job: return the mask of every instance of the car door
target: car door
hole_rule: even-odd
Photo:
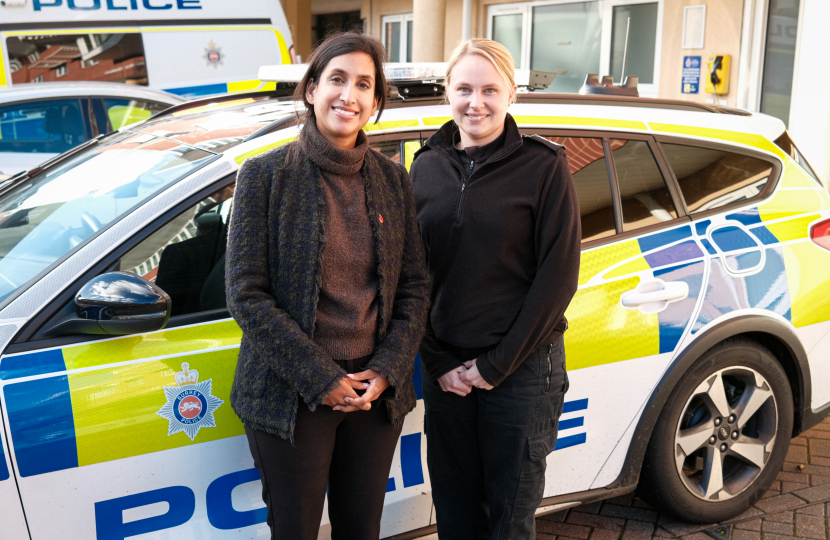
[[[135,273],[155,282],[172,297],[173,314],[165,330],[126,336],[81,336],[53,330],[74,313],[73,296],[95,274],[83,276],[39,316],[29,338],[6,352],[0,363],[4,419],[18,483],[32,538],[122,538],[156,531],[158,538],[252,537],[251,526],[264,523],[258,472],[254,469],[241,423],[231,409],[229,399],[241,332],[224,307],[224,253],[228,220],[233,199],[233,177],[220,186],[187,202],[153,230],[142,231],[109,254],[108,269]]]
[[[555,451],[549,456],[545,497],[587,490],[612,483],[620,471],[625,452],[614,452],[617,447],[627,448],[630,429],[640,415],[641,409],[691,323],[696,308],[706,265],[704,255],[673,189],[664,176],[655,143],[651,137],[626,134],[587,132],[535,132],[565,147],[580,203],[583,243],[578,290],[565,314],[570,324],[564,338],[570,387],[566,395]]]
[[[0,451],[3,455],[0,459],[0,508],[2,508],[3,520],[2,530],[4,540],[29,540],[28,533],[15,478],[12,474],[12,467],[7,445],[5,444],[4,429],[0,434]],[[2,428],[2,407],[0,407],[0,428]]]

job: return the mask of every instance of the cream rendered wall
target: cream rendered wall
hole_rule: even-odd
[[[663,10],[664,15],[661,54],[659,97],[666,99],[679,99],[704,103],[715,96],[705,93],[704,80],[706,73],[706,61],[709,55],[726,54],[732,55],[732,63],[728,93],[725,97],[729,106],[736,106],[736,100],[743,14],[743,0],[665,0]],[[682,49],[682,37],[684,6],[706,4],[706,23],[703,49]],[[700,90],[698,94],[685,94],[681,93],[682,65],[684,56],[701,56],[702,66]]]
[[[367,33],[372,36],[382,40],[382,32],[381,21],[383,16],[400,14],[413,13],[413,0],[362,0],[361,7],[361,18],[368,20],[368,26]]]

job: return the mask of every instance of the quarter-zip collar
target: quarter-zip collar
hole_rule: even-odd
[[[453,120],[444,125],[426,141],[425,145],[451,160],[468,180],[471,175],[469,170],[464,170],[457,157],[457,150],[453,144],[455,135],[459,129]],[[504,131],[500,137],[504,137],[503,145],[488,157],[484,166],[492,164],[508,156],[521,147],[523,140],[513,117],[508,113],[505,119]],[[487,149],[490,145],[476,147],[481,151]]]

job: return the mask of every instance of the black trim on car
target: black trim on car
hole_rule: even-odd
[[[793,436],[797,435],[824,417],[816,419],[809,406],[811,399],[811,377],[807,355],[798,337],[790,327],[768,316],[749,314],[724,321],[704,331],[672,361],[650,395],[638,422],[621,471],[616,480],[606,486],[610,488],[637,485],[644,456],[653,430],[666,402],[678,383],[694,363],[715,345],[729,338],[741,335],[757,341],[768,348],[779,361],[787,374],[793,393],[795,409],[794,413]]]
[[[42,309],[20,329],[6,352],[18,352],[55,346],[63,346],[76,343],[100,340],[103,336],[71,336],[33,341],[29,341],[53,316],[69,302],[77,291],[92,278],[105,272],[117,269],[121,256],[158,229],[207,196],[235,182],[236,176],[235,172],[225,176],[171,207],[147,226],[138,231],[101,259],[54,298],[51,303]],[[204,321],[192,316],[200,314],[190,314],[170,318],[166,328],[171,328]],[[212,318],[206,320],[212,320],[230,317],[225,309],[201,313],[210,313]],[[68,257],[73,250],[36,278],[38,279]],[[181,318],[188,322],[180,322]],[[137,205],[132,211],[142,205]],[[194,320],[182,318],[190,317]]]
[[[615,165],[609,138],[603,136],[602,141],[606,162],[607,172],[609,176],[609,180],[614,208],[616,234],[623,234],[624,226],[622,211],[622,205]]]

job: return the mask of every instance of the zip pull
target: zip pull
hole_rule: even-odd
[[[472,174],[475,162],[471,160],[470,163],[469,170],[470,174]]]

